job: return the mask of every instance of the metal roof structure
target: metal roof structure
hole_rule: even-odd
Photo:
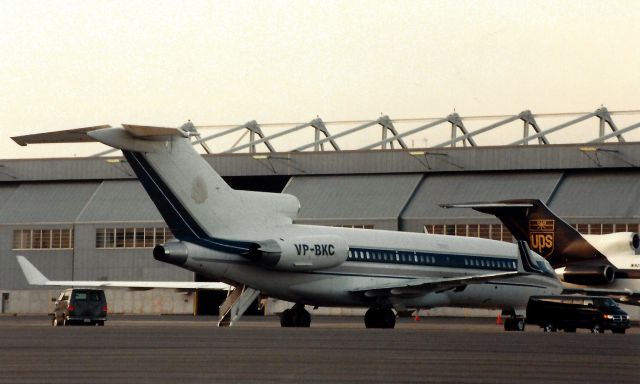
[[[512,142],[505,142],[504,145],[529,145],[533,143],[544,145],[555,143],[551,135],[590,120],[597,120],[598,128],[597,135],[592,132],[585,132],[572,142],[591,143],[600,143],[613,139],[619,142],[626,142],[625,135],[640,127],[640,110],[622,111],[609,111],[606,107],[602,106],[592,112],[572,113],[534,114],[529,109],[512,115],[486,116],[462,116],[455,112],[443,117],[437,118],[391,119],[387,114],[371,120],[355,121],[337,121],[325,122],[319,117],[303,123],[267,123],[261,125],[254,120],[237,126],[217,125],[208,125],[194,126],[190,121],[186,124],[194,131],[199,130],[222,129],[222,131],[204,136],[198,135],[193,144],[203,146],[206,153],[212,153],[211,146],[213,140],[219,141],[225,137],[236,133],[243,132],[241,136],[228,148],[216,151],[220,153],[237,153],[245,150],[251,153],[257,153],[259,144],[263,146],[267,152],[273,153],[277,152],[324,151],[328,143],[336,152],[348,148],[337,141],[364,130],[369,130],[366,136],[367,143],[360,142],[350,150],[365,150],[394,148],[394,143],[403,149],[409,148],[406,142],[408,137],[443,127],[450,132],[449,138],[434,145],[423,145],[428,148],[438,148],[462,146],[484,146],[478,137],[497,130],[514,130],[513,123],[518,121],[522,123],[522,137]],[[294,140],[286,140],[284,146],[277,149],[273,141],[280,138],[290,138],[295,133],[310,127],[314,129],[314,137],[311,142],[290,144]],[[614,120],[613,115],[633,115],[632,123],[620,129]],[[549,127],[542,127],[539,120],[552,117],[564,119],[559,123],[555,122]],[[486,125],[471,129],[464,123],[475,120],[488,121]],[[269,134],[264,133],[263,128],[278,128],[277,132]],[[370,134],[372,129],[379,129],[381,136],[376,140],[376,134]],[[410,125],[401,131],[397,128],[397,124]],[[99,156],[115,152],[110,150],[95,154]],[[495,134],[489,141],[490,145],[496,143]],[[248,133],[249,138],[248,142],[240,144]],[[410,124],[418,124],[417,128]],[[330,133],[329,126],[334,132]],[[350,124],[357,124],[349,128]]]
[[[205,159],[224,177],[323,175],[422,173],[506,171],[580,169],[634,168],[640,165],[640,144],[636,142],[617,143],[510,146],[437,148],[352,151],[300,152],[258,154],[245,153],[204,155]],[[24,181],[119,180],[136,178],[125,159],[117,158],[88,157],[84,158],[68,158],[0,160],[0,182],[8,184]]]

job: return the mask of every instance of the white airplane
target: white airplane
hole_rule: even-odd
[[[259,293],[296,303],[281,314],[281,326],[286,327],[309,327],[311,320],[305,305],[369,308],[364,317],[365,327],[394,328],[396,315],[393,310],[424,309],[443,306],[502,309],[508,317],[504,329],[524,329],[522,316],[530,295],[555,294],[562,291],[561,283],[546,260],[530,251],[523,241],[517,245],[492,240],[389,231],[341,228],[292,224],[301,205],[293,195],[233,190],[192,147],[189,137],[195,134],[193,126],[189,123],[180,128],[168,128],[126,125],[116,128],[102,126],[24,136],[13,138],[18,144],[89,141],[94,140],[122,150],[124,156],[177,239],[155,247],[154,258],[238,287],[222,306],[230,309],[221,314],[219,325],[233,325]]]
[[[477,211],[495,215],[509,230],[517,240],[527,241],[529,247],[547,259],[565,284],[565,293],[576,293],[606,295],[614,298],[623,304],[640,305],[640,236],[633,232],[621,232],[598,235],[582,234],[555,214],[539,199],[519,199],[485,203],[471,203],[443,205],[443,207],[460,208],[471,208]]]

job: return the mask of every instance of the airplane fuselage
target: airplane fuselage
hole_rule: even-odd
[[[271,296],[290,301],[322,306],[343,306],[368,307],[378,298],[352,292],[371,286],[403,282],[418,278],[447,278],[485,273],[515,271],[517,267],[517,249],[514,244],[472,238],[387,231],[300,225],[296,224],[268,229],[260,235],[280,239],[306,234],[338,236],[345,239],[349,246],[349,257],[344,263],[332,268],[298,272],[266,269],[240,255],[216,251],[212,251],[204,257],[188,258],[183,267],[217,280],[228,281],[240,281]],[[447,306],[455,307],[498,308],[510,307],[521,310],[525,307],[529,296],[534,295],[559,293],[563,289],[555,276],[530,275],[466,286],[462,289],[451,289],[440,292],[403,292],[388,299],[395,305],[416,308],[425,308]],[[317,257],[325,257],[320,246]]]

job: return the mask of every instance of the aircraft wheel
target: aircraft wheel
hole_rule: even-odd
[[[286,310],[282,312],[280,320],[281,324],[281,327],[293,327],[294,325],[294,321],[293,316],[294,314],[292,309],[286,309]]]
[[[544,332],[556,332],[556,327],[551,323],[547,323],[549,324],[546,324],[544,328],[543,327]]]
[[[386,308],[372,307],[365,313],[365,317],[364,319],[366,328],[395,328],[396,318],[395,314],[391,308]]]
[[[310,327],[311,319],[309,312],[305,309],[303,305],[295,305],[294,307],[286,310],[281,314],[281,327]]]
[[[295,327],[310,327],[311,319],[309,312],[302,307],[303,308],[291,310],[295,312],[293,312],[293,323]]]
[[[392,329],[395,327],[396,319],[395,313],[389,308],[387,308],[382,310],[380,314],[380,318],[382,326],[382,328]]]
[[[376,307],[373,307],[368,310],[365,314],[364,320],[366,329],[367,328],[381,328],[380,322],[379,321],[381,309]]]
[[[602,333],[604,333],[604,331],[601,325],[596,323],[596,324],[593,325],[591,329],[591,333],[597,334]]]
[[[507,331],[524,331],[525,327],[525,319],[523,318],[517,318],[509,317],[504,320],[504,330]]]

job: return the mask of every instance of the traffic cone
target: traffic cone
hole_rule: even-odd
[[[499,313],[496,319],[496,324],[498,325],[502,325],[503,323],[502,317]]]

